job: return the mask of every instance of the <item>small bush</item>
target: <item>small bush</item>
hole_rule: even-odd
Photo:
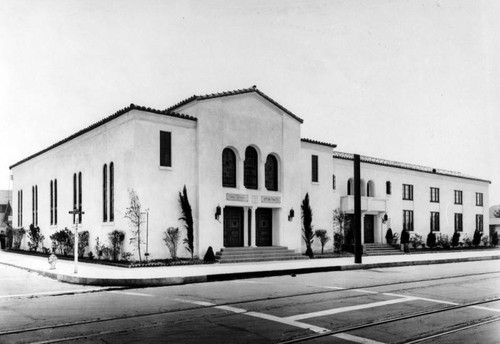
[[[331,240],[331,238],[327,235],[327,231],[323,229],[319,229],[315,231],[315,236],[319,238],[320,239],[321,247],[321,252],[323,255],[324,251],[324,247],[327,242]]]
[[[66,255],[72,251],[73,249],[74,234],[70,232],[68,228],[65,228],[54,233],[49,237],[52,242],[53,250],[58,250],[60,254]]]
[[[177,259],[177,251],[180,238],[181,234],[178,227],[168,227],[164,232],[164,237],[163,239],[170,253],[172,259],[175,260]]]
[[[109,233],[108,234],[108,238],[111,246],[109,247],[111,252],[110,251],[113,261],[117,261],[122,249],[122,244],[124,240],[125,236],[124,232],[119,230],[115,230]]]
[[[20,228],[16,228],[12,229],[13,245],[12,245],[14,249],[20,249],[20,246],[23,238],[26,232],[26,230],[22,227]]]
[[[472,245],[472,239],[465,233],[463,236],[463,242],[467,247],[471,247]]]
[[[340,230],[335,230],[334,233],[333,238],[334,236],[334,244],[333,242],[335,252],[339,252],[341,251],[343,239],[344,239],[342,234]]]
[[[451,247],[450,242],[448,235],[443,234],[439,234],[436,239],[436,244],[441,247],[447,249],[448,249]]]
[[[87,231],[80,231],[82,232],[78,232],[78,255],[79,257],[83,257],[85,253],[86,248],[89,246],[89,232]]]
[[[485,236],[482,237],[481,240],[482,241],[484,246],[488,246],[489,242],[489,237],[485,235]]]
[[[459,245],[460,235],[461,235],[460,232],[455,231],[452,237],[451,244],[452,247],[457,247]]]
[[[393,242],[393,233],[391,228],[389,228],[386,233],[385,237],[388,244],[392,244]]]
[[[209,246],[205,255],[203,259],[205,261],[203,262],[211,263],[215,262],[215,255],[212,247],[210,246]]]
[[[432,249],[433,248],[436,246],[436,234],[434,232],[430,231],[427,237],[426,243],[428,247]]]
[[[499,241],[499,237],[498,232],[495,231],[492,236],[491,245],[493,246],[497,246]]]
[[[40,243],[43,242],[44,238],[45,238],[40,232],[40,227],[35,227],[32,223],[29,227],[28,236],[27,234],[29,241],[28,245],[30,251],[34,251],[36,252]]]
[[[472,244],[476,247],[478,247],[481,241],[482,233],[480,231],[476,230],[475,229],[474,235],[472,240]]]
[[[410,238],[410,242],[413,248],[415,249],[422,245],[423,243],[423,239],[421,235],[414,233]]]

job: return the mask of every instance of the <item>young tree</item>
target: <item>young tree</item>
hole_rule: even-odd
[[[324,251],[324,247],[327,242],[330,241],[331,238],[327,235],[327,231],[323,229],[319,229],[315,231],[315,236],[319,238],[321,243],[321,252],[323,255]]]
[[[349,244],[351,242],[341,242],[344,241],[348,241],[352,237],[349,232],[350,232],[349,228],[350,222],[345,212],[338,208],[333,211],[334,238],[334,246],[339,252],[342,243]]]
[[[130,239],[130,243],[135,243],[138,250],[139,260],[142,263],[141,248],[141,225],[143,222],[141,208],[141,204],[138,196],[133,189],[129,191],[130,206],[126,208],[126,211],[124,217],[129,219],[130,223],[132,227],[132,235]]]
[[[194,258],[194,227],[193,222],[192,211],[187,194],[186,186],[184,185],[183,191],[179,193],[179,204],[180,202],[182,216],[178,219],[185,222],[185,227],[187,231],[187,237],[182,241],[187,245],[186,249],[190,252],[192,261]]]
[[[310,206],[308,192],[306,195],[302,203],[301,207],[302,211],[303,227],[302,229],[303,233],[303,238],[307,247],[305,255],[309,256],[311,259],[313,256],[313,252],[311,246],[314,240],[313,241],[314,236],[312,222],[312,214],[313,216],[312,210]]]
[[[125,233],[123,231],[117,230],[111,231],[113,232],[108,233],[108,238],[111,245],[110,247],[112,256],[114,261],[117,261],[122,249],[122,241],[123,243],[125,237]]]

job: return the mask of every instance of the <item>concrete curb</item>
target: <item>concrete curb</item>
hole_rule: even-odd
[[[429,260],[393,262],[362,264],[344,265],[336,265],[324,267],[313,267],[263,271],[255,271],[213,274],[194,276],[134,279],[80,277],[33,269],[9,263],[0,262],[0,264],[6,265],[37,273],[43,276],[63,282],[73,284],[109,287],[148,287],[167,286],[232,280],[241,279],[289,275],[294,274],[302,274],[323,272],[357,270],[394,267],[439,264],[477,261],[492,260],[500,259],[500,255],[491,255],[493,256],[435,259]]]

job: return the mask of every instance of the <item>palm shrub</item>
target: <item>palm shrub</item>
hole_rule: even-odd
[[[125,238],[125,234],[123,231],[117,230],[113,230],[112,232],[108,233],[108,237],[110,244],[111,255],[113,260],[117,261],[120,254],[122,250],[122,245]]]
[[[308,192],[306,195],[302,203],[301,207],[302,211],[303,227],[302,229],[303,233],[303,238],[305,242],[306,246],[306,250],[305,254],[311,258],[313,257],[313,252],[311,246],[314,241],[313,239],[314,237],[312,222],[312,214],[313,216],[312,210],[310,206]]]
[[[324,245],[332,239],[327,235],[327,231],[323,229],[319,229],[315,231],[315,236],[319,238],[321,245],[321,252],[323,255],[324,251]]]
[[[335,230],[334,233],[333,237],[334,241],[333,246],[334,244],[334,252],[340,252],[342,247],[342,243],[344,239],[344,237],[341,232],[340,230]]]
[[[489,237],[486,235],[482,237],[481,240],[483,242],[484,246],[488,246],[489,241]]]
[[[450,247],[450,241],[448,235],[443,234],[439,234],[437,237],[437,245],[443,248],[449,249]]]
[[[478,247],[481,241],[482,233],[478,230],[476,229],[473,236],[472,244],[476,247]]]
[[[423,240],[421,235],[414,233],[410,238],[410,242],[413,248],[415,249],[419,247],[419,246],[423,244]]]
[[[460,236],[460,232],[456,231],[455,231],[452,237],[451,244],[452,247],[457,247],[459,244]]]
[[[350,222],[345,212],[338,208],[333,211],[333,215],[334,235],[333,233],[334,240],[334,249],[340,251],[342,243],[350,244],[353,242],[344,242],[344,239],[348,240],[351,239],[350,234]]]
[[[194,229],[192,211],[189,201],[187,193],[186,186],[184,185],[183,191],[179,193],[179,202],[181,207],[181,211],[182,215],[179,219],[185,222],[185,226],[187,233],[187,237],[183,241],[186,246],[186,248],[191,255],[191,259],[194,260]]]
[[[30,251],[34,251],[36,252],[40,243],[43,242],[44,238],[45,238],[40,232],[40,228],[36,227],[32,224],[30,224],[28,234],[27,234],[29,241],[28,245]]]
[[[181,235],[178,227],[169,227],[164,231],[164,235],[163,239],[170,253],[172,259],[175,260],[177,259],[177,252],[178,244]]]

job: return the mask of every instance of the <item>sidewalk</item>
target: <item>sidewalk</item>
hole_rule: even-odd
[[[161,267],[133,268],[125,268],[78,262],[78,273],[74,274],[74,261],[58,260],[56,269],[51,271],[46,257],[42,257],[18,254],[0,250],[0,264],[8,265],[35,272],[41,275],[64,282],[83,285],[139,287],[174,285],[247,278],[318,272],[407,266],[500,259],[500,249],[490,249],[486,250],[417,254],[382,256],[362,256],[362,264],[354,264],[354,257],[313,259],[309,260],[222,264],[215,264]]]

